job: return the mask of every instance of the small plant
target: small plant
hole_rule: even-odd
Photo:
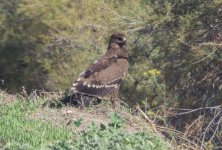
[[[123,130],[123,122],[119,116],[115,113],[110,113],[109,115],[110,119],[110,123],[106,127],[103,123],[99,126],[94,123],[90,123],[92,124],[85,130],[79,133],[79,134],[74,140],[70,141],[61,141],[47,147],[51,150],[65,149],[68,150],[75,149],[94,150],[92,149],[103,150],[108,149],[117,150],[121,149],[123,150],[127,149],[128,150],[140,149],[141,150],[164,150],[171,149],[170,145],[161,138],[157,136],[150,133],[145,132],[129,133]],[[77,123],[81,122],[79,119]]]
[[[84,118],[80,118],[76,120],[72,123],[77,127],[80,127],[82,123],[83,119]]]
[[[109,114],[109,117],[110,121],[109,126],[115,128],[116,129],[117,128],[121,128],[123,125],[123,121],[116,113],[112,112]]]

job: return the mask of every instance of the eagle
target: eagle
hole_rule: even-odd
[[[72,85],[69,89],[68,92],[63,100],[63,102],[71,104],[77,104],[81,106],[86,106],[92,103],[97,103],[102,100],[110,100],[113,108],[115,108],[118,97],[119,90],[120,84],[128,72],[128,68],[129,62],[127,49],[125,48],[126,42],[126,36],[122,33],[117,32],[111,35],[106,53],[89,65],[89,67],[79,75],[79,77],[74,81]]]

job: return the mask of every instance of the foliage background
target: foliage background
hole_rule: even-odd
[[[107,48],[107,44],[110,34],[117,31],[122,31],[127,35],[128,43],[127,43],[130,56],[130,63],[129,74],[121,88],[121,95],[124,100],[133,105],[138,103],[146,109],[154,109],[158,106],[164,106],[161,114],[166,114],[166,106],[191,109],[204,108],[188,117],[181,117],[175,116],[159,122],[160,123],[168,123],[182,130],[195,119],[199,116],[204,116],[207,118],[203,122],[203,131],[213,116],[215,124],[220,124],[220,118],[214,116],[221,113],[221,109],[213,111],[209,111],[208,107],[214,107],[221,104],[222,74],[221,70],[222,62],[222,32],[222,4],[221,0],[127,0],[120,1],[114,0],[93,0],[89,1],[85,0],[53,0],[49,1],[45,0],[16,0],[12,1],[0,0],[0,66],[1,70],[0,75],[1,82],[0,87],[12,93],[20,92],[24,88],[30,92],[36,89],[50,91],[59,91],[69,87],[71,82],[77,77],[79,73],[85,69],[90,62],[105,52]],[[208,138],[204,137],[207,142],[212,136]],[[222,132],[218,130],[218,136]],[[203,137],[202,133],[198,136]],[[217,126],[211,128],[217,128]]]

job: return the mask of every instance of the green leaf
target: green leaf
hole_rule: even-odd
[[[80,127],[82,123],[83,119],[84,118],[80,118],[78,119],[73,122],[76,127]]]

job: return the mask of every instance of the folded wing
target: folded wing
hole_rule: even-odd
[[[127,57],[113,56],[109,57],[103,57],[92,64],[90,66],[87,70],[80,74],[79,78],[73,83],[72,91],[73,90],[77,92],[86,94],[99,97],[103,97],[104,98],[114,91],[119,89],[119,86],[122,80],[127,72],[128,68],[128,61]]]

